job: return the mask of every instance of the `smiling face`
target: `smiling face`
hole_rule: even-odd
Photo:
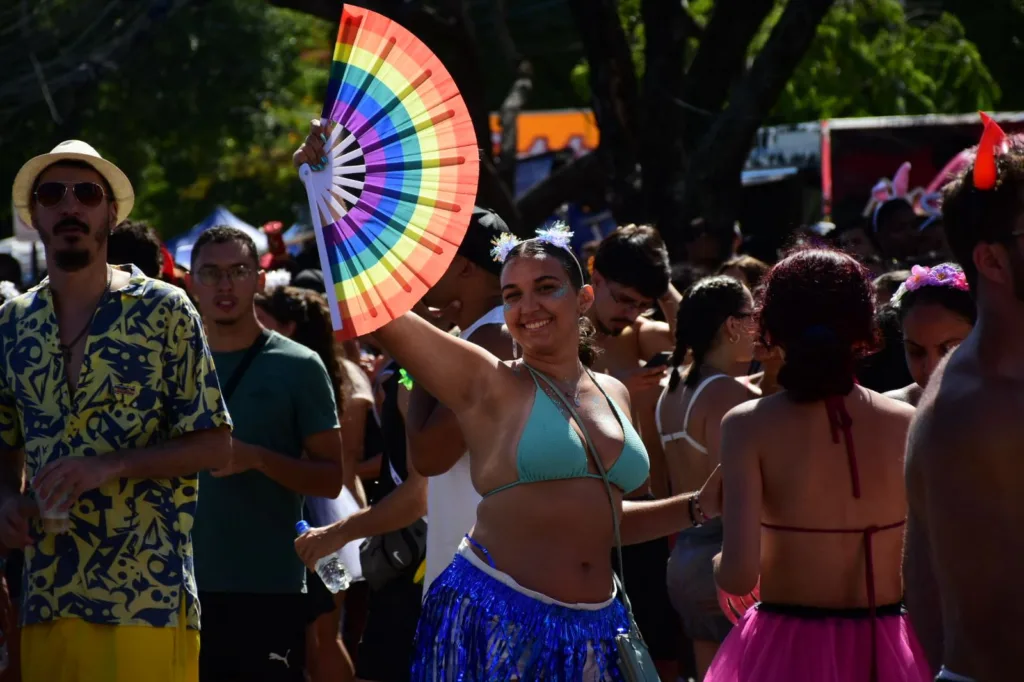
[[[68,272],[80,270],[98,260],[105,262],[105,246],[111,230],[116,221],[116,204],[109,195],[102,177],[94,168],[75,165],[55,164],[44,170],[37,179],[33,199],[31,203],[33,224],[39,233],[49,257],[56,268]]]
[[[972,326],[968,320],[939,304],[922,302],[909,309],[902,321],[905,353],[908,368],[915,382],[922,388],[926,386],[933,371],[942,358],[961,343],[971,331]]]
[[[256,292],[262,290],[264,285],[264,274],[259,269],[254,256],[247,247],[238,241],[227,241],[220,243],[213,242],[203,245],[200,253],[196,256],[190,284],[201,314],[206,321],[220,325],[232,325],[253,313],[253,303]]]
[[[579,340],[579,317],[593,304],[593,291],[588,285],[576,291],[561,263],[554,257],[547,255],[520,255],[509,260],[503,270],[501,280],[506,324],[514,340],[524,348],[524,355],[541,356],[557,356],[568,352],[575,355]]]

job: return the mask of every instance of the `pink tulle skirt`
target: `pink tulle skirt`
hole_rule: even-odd
[[[749,610],[721,646],[705,678],[706,682],[872,682],[872,620],[863,613],[836,615],[821,610],[761,605]],[[922,650],[906,616],[898,614],[898,607],[881,607],[876,623],[877,682],[928,682],[932,679]]]

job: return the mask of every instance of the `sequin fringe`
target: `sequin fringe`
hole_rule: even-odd
[[[515,680],[525,682],[618,682],[623,679],[618,669],[615,637],[618,632],[628,630],[628,617],[622,602],[617,599],[599,610],[579,610],[555,604],[547,604],[519,592],[477,568],[462,556],[456,556],[453,562],[432,585],[424,604],[416,635],[412,682],[502,682]]]

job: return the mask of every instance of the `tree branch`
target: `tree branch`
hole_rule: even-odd
[[[591,152],[572,161],[553,173],[522,195],[517,202],[522,227],[520,232],[521,236],[539,226],[564,203],[590,203],[596,197],[592,195],[606,184],[604,165],[597,152]]]
[[[692,152],[702,139],[724,104],[731,88],[746,68],[748,47],[775,4],[775,0],[716,0],[712,16],[703,32],[700,45],[687,73],[681,99],[685,106],[679,113],[685,120],[687,149]]]
[[[702,216],[714,232],[730,230],[736,218],[736,196],[740,187],[740,176],[755,133],[776,102],[815,37],[818,26],[833,4],[834,0],[790,0],[748,73],[732,92],[728,107],[716,120],[691,159],[683,188],[688,217]],[[681,234],[665,234],[666,241],[671,240],[673,249],[680,249]]]
[[[501,139],[500,153],[498,161],[498,169],[503,183],[514,195],[515,189],[515,178],[517,154],[517,118],[525,106],[533,87],[533,74],[532,67],[529,62],[524,61],[520,64],[518,76],[501,106],[500,111]]]
[[[640,154],[646,215],[645,220],[652,223],[662,232],[679,230],[680,213],[677,199],[671,189],[673,183],[680,180],[685,170],[684,125],[674,101],[681,98],[685,75],[686,39],[693,35],[692,20],[682,2],[667,2],[663,0],[642,0],[641,14],[645,30],[645,71],[642,83],[644,122],[640,132]]]
[[[635,68],[627,41],[618,14],[616,0],[569,0],[569,5],[589,62],[589,76],[594,114],[601,133],[601,141],[598,153],[608,166],[613,210],[619,220],[629,220],[631,211],[635,209],[638,188],[636,140],[634,134],[639,128],[639,108]]]

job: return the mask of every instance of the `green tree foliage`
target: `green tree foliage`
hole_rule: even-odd
[[[1000,99],[1000,89],[983,61],[976,45],[967,39],[961,22],[950,13],[943,12],[922,23],[909,22],[899,0],[846,0],[836,5],[818,30],[817,37],[772,115],[776,122],[842,117],[970,112],[979,109],[992,109]]]
[[[158,24],[148,38],[131,46],[130,53],[116,68],[54,103],[64,119],[62,126],[54,122],[43,102],[25,109],[0,135],[5,154],[0,159],[0,176],[12,181],[18,167],[29,157],[47,151],[65,137],[83,138],[121,166],[133,181],[137,195],[135,218],[150,220],[166,239],[189,228],[220,203],[255,225],[273,219],[290,221],[306,200],[289,161],[311,116],[318,114],[327,78],[335,27],[326,22],[250,0],[213,0],[201,3],[188,3]]]
[[[967,39],[962,23],[950,12],[935,12],[911,22],[900,0],[839,0],[818,28],[816,40],[787,86],[768,123],[798,122],[823,118],[938,113],[959,113],[996,107],[1002,93],[974,43]],[[644,31],[639,19],[639,0],[622,0],[620,13],[639,74],[643,71]],[[765,22],[758,37],[751,43],[751,57],[760,50],[785,6],[783,0]],[[572,72],[572,83],[581,97],[589,98],[587,63],[583,60]],[[690,13],[703,23],[711,15],[715,0],[696,0],[690,3]],[[699,44],[694,40],[691,58]]]

